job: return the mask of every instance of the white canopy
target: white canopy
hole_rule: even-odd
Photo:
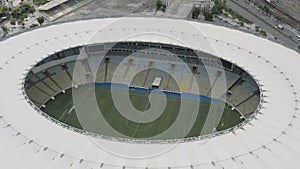
[[[300,70],[300,55],[296,52],[283,46],[262,38],[235,30],[203,23],[181,20],[150,18],[130,18],[121,18],[97,19],[58,24],[27,32],[0,42],[0,68],[1,83],[0,94],[0,167],[7,169],[42,169],[51,168],[59,169],[74,168],[78,169],[103,168],[107,169],[118,168],[166,168],[237,169],[288,169],[298,169],[300,165],[300,125],[299,104],[300,82],[299,74]],[[186,46],[213,54],[228,60],[240,66],[255,77],[263,91],[262,95],[263,99],[262,108],[256,118],[243,127],[231,132],[203,141],[196,141],[185,143],[171,144],[147,144],[127,143],[98,139],[75,132],[58,125],[39,114],[24,98],[21,88],[26,72],[38,61],[57,51],[89,43],[118,41],[121,40],[169,43]]]

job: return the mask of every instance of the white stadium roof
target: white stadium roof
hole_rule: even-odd
[[[300,69],[300,55],[296,52],[283,46],[262,38],[235,30],[208,24],[182,20],[151,18],[130,18],[113,18],[78,21],[53,25],[23,33],[0,42],[0,74],[1,78],[0,99],[0,168],[11,169],[59,169],[74,168],[78,169],[113,168],[166,168],[237,169],[298,169],[300,165],[300,124],[299,105],[300,81],[299,75]],[[183,143],[153,144],[124,143],[93,138],[83,135],[60,126],[42,116],[27,103],[22,92],[22,83],[25,75],[32,66],[50,54],[72,47],[82,45],[86,42],[111,42],[118,41],[125,36],[129,41],[145,41],[178,44],[205,51],[226,59],[240,66],[247,71],[258,81],[263,92],[263,104],[259,114],[248,124],[232,132],[211,138],[205,141],[196,141]]]

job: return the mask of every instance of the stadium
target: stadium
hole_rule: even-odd
[[[298,96],[300,85],[297,75],[300,58],[297,52],[265,39],[240,31],[204,23],[167,18],[126,17],[83,20],[54,24],[31,30],[0,41],[0,48],[2,52],[0,72],[3,79],[2,86],[0,123],[1,165],[6,168],[122,168],[196,168],[220,168],[224,169],[257,168],[297,168],[300,151],[299,118]]]

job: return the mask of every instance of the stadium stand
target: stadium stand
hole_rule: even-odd
[[[227,97],[222,100],[234,106],[244,115],[248,115],[255,111],[260,99],[257,85],[254,80],[242,69],[226,61],[218,62],[215,56],[175,46],[150,43],[124,42],[114,44],[110,43],[104,44],[97,44],[91,47],[84,47],[88,53],[86,59],[82,59],[76,62],[78,56],[83,48],[79,47],[65,50],[52,55],[37,64],[33,72],[27,77],[27,81],[30,81],[26,88],[28,96],[33,100],[36,105],[40,107],[57,94],[77,85],[94,82],[99,83],[109,82],[120,83],[129,83],[132,85],[150,88],[155,77],[162,77],[162,82],[160,88],[166,90],[194,93],[209,97],[213,86],[218,89],[218,85],[217,81],[225,78],[228,90]],[[226,63],[223,76],[222,72],[210,74],[206,71],[212,67],[221,67],[219,63]],[[182,59],[189,67],[169,57],[161,57],[170,55],[176,56]],[[173,75],[171,76],[166,72],[161,70],[169,70]],[[96,53],[103,50],[105,53],[102,54]],[[120,73],[114,73],[118,67]],[[192,75],[188,73],[192,69]],[[129,59],[125,57],[132,55]],[[128,77],[132,77],[132,79],[125,79]],[[167,53],[163,53],[163,49]],[[195,80],[197,84],[192,81]]]

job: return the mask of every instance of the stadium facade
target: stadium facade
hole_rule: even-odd
[[[298,168],[300,151],[299,118],[299,104],[298,95],[300,87],[300,81],[298,77],[300,57],[298,53],[268,40],[235,30],[203,23],[174,19],[127,17],[121,18],[96,19],[63,23],[32,30],[7,39],[0,43],[0,49],[2,53],[0,60],[0,74],[3,80],[1,89],[1,112],[0,116],[1,150],[0,155],[1,167],[8,168],[105,168],[225,168],[270,168],[274,169],[291,168]],[[33,67],[42,60],[61,51],[89,44],[121,42],[121,41],[159,43],[186,47],[204,52],[226,60],[240,67],[251,75],[259,85],[260,91],[260,102],[251,119],[231,130],[221,133],[216,136],[182,143],[174,142],[159,144],[112,141],[87,135],[59,125],[41,115],[40,109],[28,98],[24,87],[26,78]]]

